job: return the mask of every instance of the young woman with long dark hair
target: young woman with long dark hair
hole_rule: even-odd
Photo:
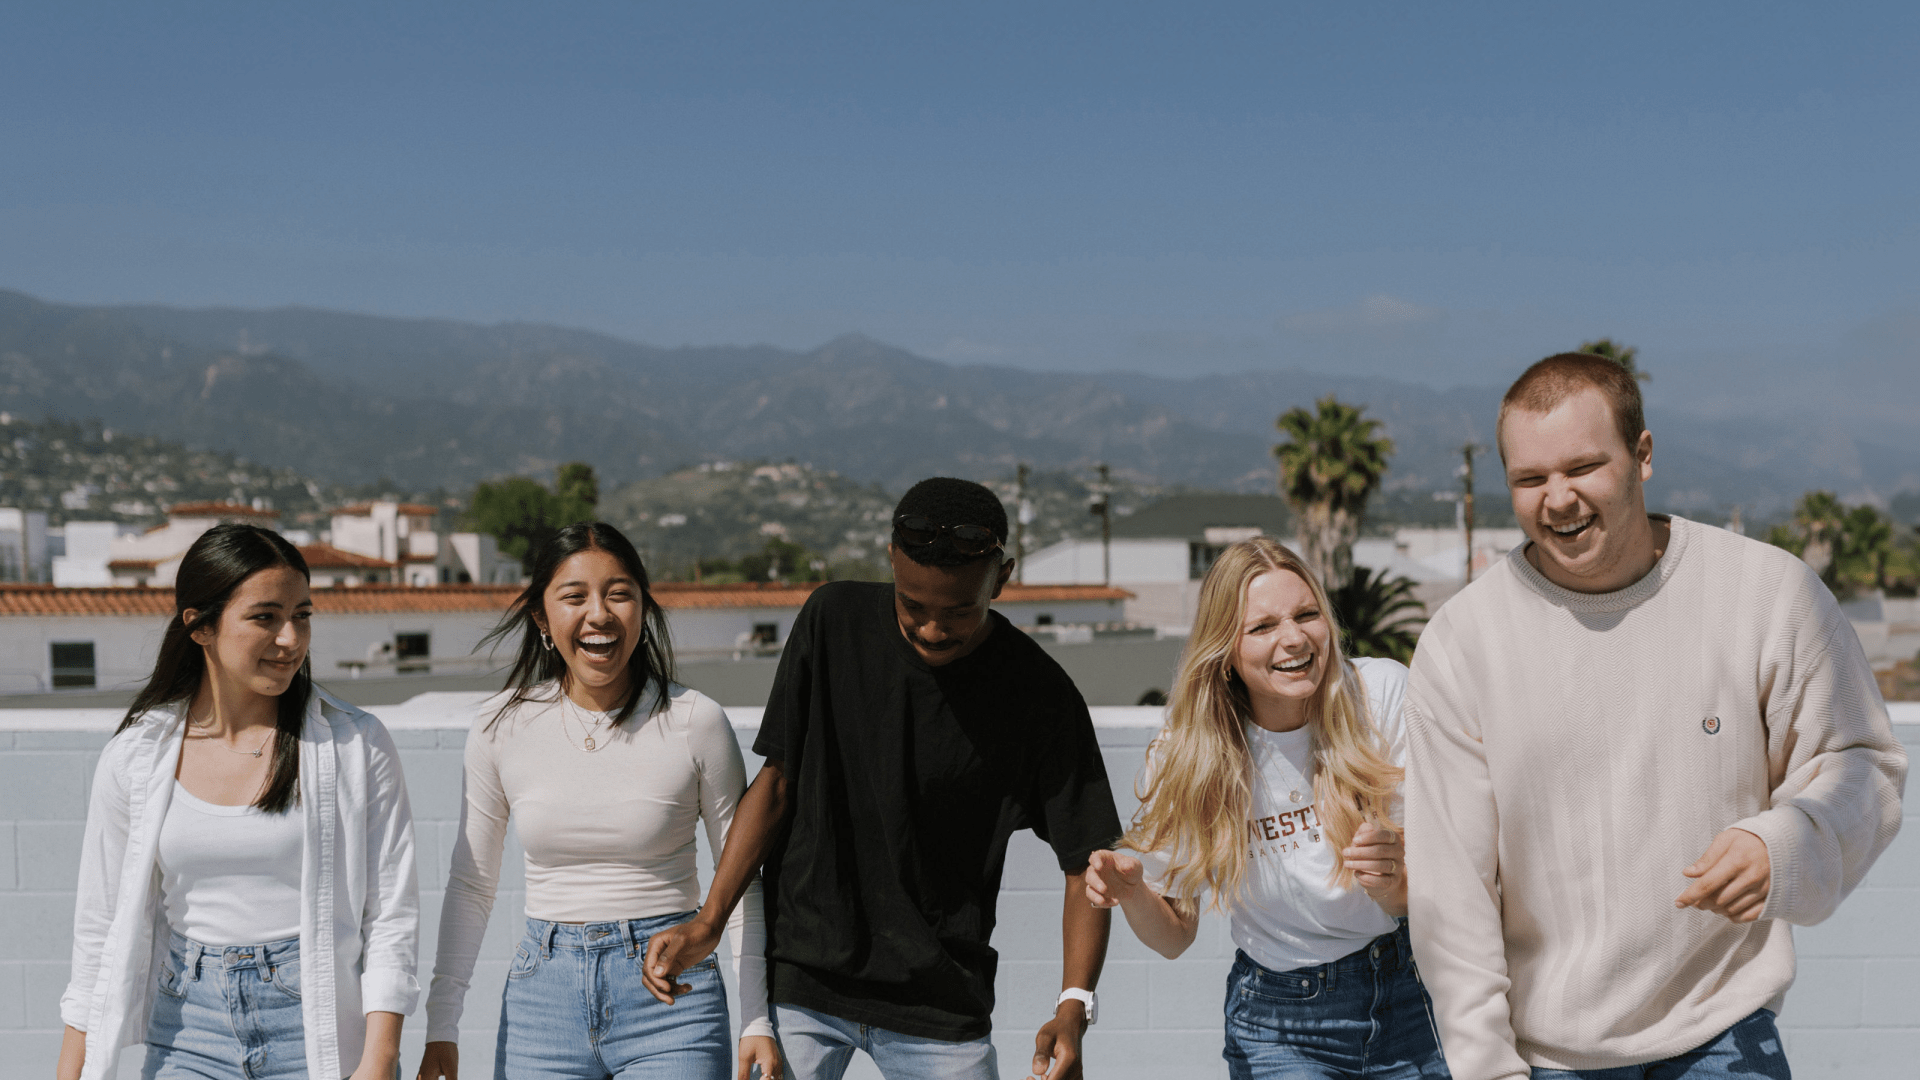
[[[1087,875],[1089,899],[1099,907],[1120,907],[1140,940],[1171,959],[1195,940],[1203,894],[1227,914],[1239,953],[1227,980],[1224,1055],[1235,1080],[1290,1078],[1435,1080],[1449,1075],[1436,1038],[1429,1000],[1415,973],[1406,926],[1405,850],[1397,820],[1404,748],[1402,716],[1408,669],[1391,659],[1346,658],[1325,589],[1293,551],[1259,536],[1227,548],[1203,580],[1195,623],[1182,656],[1164,732],[1153,742],[1140,783],[1142,805],[1123,843],[1140,857],[1108,851],[1094,853]]]
[[[418,906],[411,813],[394,744],[378,720],[312,685],[308,653],[312,607],[307,566],[296,548],[277,533],[251,525],[225,524],[204,533],[184,555],[155,669],[101,755],[92,789],[79,878],[71,980],[61,1002],[66,1031],[58,1067],[60,1080],[112,1077],[123,1046],[147,1044],[143,1080],[336,1080],[388,1080],[396,1066],[402,1018],[417,1005]]]
[[[709,698],[673,682],[671,639],[639,555],[612,525],[569,525],[534,553],[528,585],[485,643],[518,638],[516,659],[503,692],[483,706],[466,743],[465,803],[444,899],[435,971],[428,1003],[428,1041],[417,1076],[427,1080],[458,1077],[458,1023],[498,886],[506,829],[512,817],[526,854],[526,929],[513,957],[504,994],[494,1067],[496,1078],[726,1080],[732,1058],[725,987],[711,957],[668,984],[642,971],[650,935],[685,922],[700,898],[695,862],[695,825],[704,823],[712,851],[720,853],[746,781],[742,756],[724,711]],[[778,1080],[781,1066],[767,1015],[761,897],[756,883],[730,919],[743,1018],[738,1077],[757,1064],[766,1080]]]

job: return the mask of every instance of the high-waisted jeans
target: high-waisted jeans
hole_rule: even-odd
[[[643,985],[642,972],[649,935],[689,920],[693,911],[645,919],[570,925],[531,919],[515,954],[504,992],[494,1076],[503,1080],[731,1080],[732,1048],[725,988],[714,956],[681,973],[678,981],[692,987],[668,1006],[655,999]]]
[[[1234,1080],[1385,1078],[1392,1080],[1444,1080],[1450,1076],[1441,1053],[1430,1001],[1415,971],[1405,922],[1396,930],[1375,939],[1366,946],[1331,963],[1279,972],[1264,968],[1240,952],[1227,980],[1225,1057]]]
[[[300,996],[300,959],[298,938],[252,946],[208,946],[173,933],[170,940],[167,961],[158,975],[142,1080],[294,1080],[308,1077]]]

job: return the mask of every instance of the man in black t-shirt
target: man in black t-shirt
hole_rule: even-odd
[[[938,477],[914,486],[897,507],[890,553],[894,583],[839,582],[823,586],[808,599],[787,641],[755,749],[767,762],[739,805],[704,908],[692,922],[654,936],[646,973],[657,994],[672,996],[678,972],[711,952],[728,913],[764,857],[770,998],[790,1080],[838,1080],[856,1049],[867,1050],[888,1080],[998,1077],[990,1033],[997,955],[989,943],[1009,836],[1028,828],[1051,844],[1064,875],[1063,994],[1036,1038],[1033,1075],[1055,1080],[1081,1076],[1081,1037],[1096,1015],[1093,990],[1105,956],[1111,914],[1086,902],[1082,878],[1091,852],[1111,844],[1122,833],[1085,702],[1057,662],[989,606],[1011,575],[1005,510],[990,490],[967,481]]]

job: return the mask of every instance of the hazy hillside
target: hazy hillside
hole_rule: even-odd
[[[404,485],[461,487],[493,474],[540,471],[569,458],[591,461],[613,487],[717,459],[797,460],[893,491],[932,472],[1002,477],[1020,460],[1042,469],[1084,470],[1100,460],[1144,484],[1263,491],[1272,483],[1273,418],[1328,393],[1368,406],[1399,445],[1389,489],[1414,495],[1454,487],[1461,443],[1488,442],[1498,390],[1488,386],[1442,390],[1384,379],[1276,371],[1170,379],[1130,373],[1062,374],[940,363],[855,335],[803,352],[760,346],[663,349],[557,327],[385,318],[301,309],[260,311],[68,306],[0,292],[0,407],[28,416],[86,417],[350,484],[387,476]],[[1807,487],[1831,487],[1851,496],[1920,489],[1920,451],[1865,443],[1844,426],[1697,418],[1656,411],[1655,505],[1712,516],[1741,504],[1752,517],[1779,513]],[[1487,458],[1481,490],[1498,497],[1497,462]]]

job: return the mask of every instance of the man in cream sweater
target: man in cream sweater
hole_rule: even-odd
[[[1652,443],[1633,376],[1606,358],[1566,353],[1534,364],[1504,396],[1497,433],[1516,515],[1530,540],[1439,610],[1418,644],[1408,699],[1407,832],[1412,942],[1422,977],[1434,1000],[1444,1053],[1455,1080],[1561,1077],[1669,1080],[1790,1075],[1773,1021],[1795,973],[1790,924],[1814,925],[1830,915],[1898,832],[1906,760],[1854,631],[1816,575],[1788,552],[1688,520],[1647,515],[1642,484],[1652,475]]]

